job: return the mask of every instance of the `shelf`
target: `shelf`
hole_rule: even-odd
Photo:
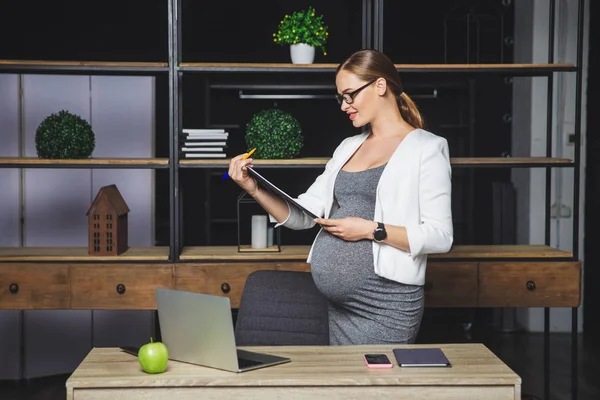
[[[555,72],[575,72],[576,68],[573,64],[561,63],[553,64],[396,64],[396,68],[401,72],[436,73],[503,73],[511,75],[529,76],[546,75]],[[339,64],[327,63],[303,64],[279,63],[235,63],[187,62],[180,64],[179,70],[186,72],[334,72]]]
[[[275,159],[267,159],[263,160],[259,159],[253,159],[253,165],[269,168],[270,167],[302,167],[325,166],[330,158],[316,158]],[[182,159],[179,163],[181,168],[228,168],[230,159],[220,159],[216,160],[212,159]]]
[[[37,168],[111,168],[115,169],[132,168],[146,168],[151,169],[168,168],[170,161],[166,158],[101,158],[79,159],[43,159],[32,157],[27,158],[7,157],[0,159],[0,167]],[[459,167],[465,166],[474,167],[570,167],[574,165],[572,160],[566,159],[538,157],[524,158],[486,157],[488,158],[451,158],[451,165]],[[279,159],[265,160],[254,160],[254,164],[265,168],[274,167],[304,167],[325,166],[330,159],[315,157],[313,158]],[[181,168],[227,168],[229,164],[229,159],[184,159],[179,162]]]
[[[533,157],[476,157],[472,158],[451,158],[451,163],[453,167],[467,167],[471,168],[476,167],[507,167],[511,168],[526,167],[573,167],[574,165],[573,161],[569,159],[559,158]]]
[[[87,247],[0,247],[0,262],[11,261],[54,261],[58,262],[71,261],[167,261],[169,258],[169,247],[160,247],[131,247],[125,252],[118,256],[89,256]]]
[[[105,62],[83,61],[57,61],[35,60],[0,60],[0,73],[91,73],[95,74],[106,73],[122,73],[145,74],[168,71],[168,63],[156,62]]]
[[[281,252],[265,252],[261,253],[255,252],[238,252],[237,246],[198,246],[184,247],[180,257],[181,260],[207,261],[242,260],[273,260],[277,261],[290,260],[296,260],[305,261],[310,250],[310,246],[281,246]]]
[[[26,158],[11,157],[7,158],[0,158],[0,167],[29,168],[106,168],[121,169],[130,168],[151,169],[168,168],[170,161],[166,158],[100,158],[78,159],[44,159],[32,157]]]
[[[567,159],[538,157],[522,158],[488,157],[480,158],[451,158],[451,165],[458,167],[552,167],[570,167],[574,165],[572,160]],[[304,167],[325,166],[330,158],[297,158],[295,159],[282,159],[264,160],[256,159],[252,161],[254,165],[266,168],[273,167]],[[180,160],[180,168],[227,168],[229,164],[229,159],[218,159],[220,160],[207,159],[197,160],[191,159]]]
[[[428,257],[432,260],[444,260],[463,259],[467,260],[516,259],[544,259],[548,260],[559,259],[567,259],[572,257],[571,253],[555,249],[545,245],[456,245],[450,252],[443,254],[433,254]],[[200,246],[198,247],[184,247],[180,256],[180,260],[209,261],[261,260],[273,260],[277,261],[292,260],[306,261],[311,246],[282,246],[280,253],[267,252],[263,253],[239,253],[236,246]]]
[[[429,256],[429,260],[438,259],[450,259],[481,260],[500,259],[504,260],[509,259],[532,259],[559,260],[572,258],[572,253],[556,249],[546,245],[457,245],[452,248],[450,252],[442,254],[433,254]]]
[[[0,247],[0,262],[15,261],[53,261],[57,262],[72,261],[167,261],[169,256],[169,247],[132,247],[120,256],[88,256],[87,247]],[[550,260],[568,259],[572,257],[572,253],[560,250],[544,245],[456,245],[449,253],[429,255],[430,260],[443,260],[462,259],[466,260],[515,259],[541,259]],[[305,245],[287,246],[283,245],[280,252],[255,252],[238,252],[237,246],[196,246],[184,247],[179,259],[185,261],[230,261],[241,260],[306,261],[311,246]]]

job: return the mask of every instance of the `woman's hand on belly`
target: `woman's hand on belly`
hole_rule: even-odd
[[[319,218],[315,219],[315,222],[323,227],[328,232],[346,241],[355,241],[367,239],[372,239],[373,233],[377,226],[376,222],[357,217],[346,217],[339,219],[331,219]]]

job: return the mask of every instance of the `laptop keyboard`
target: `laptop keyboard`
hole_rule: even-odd
[[[246,359],[242,358],[238,358],[238,365],[240,369],[262,364],[263,363],[259,361]]]

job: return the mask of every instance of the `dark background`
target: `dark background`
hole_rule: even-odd
[[[168,61],[167,2],[163,0],[110,0],[100,3],[61,0],[52,2],[4,0],[0,28],[2,37],[0,57],[14,59],[84,60],[108,61]],[[330,28],[327,57],[317,52],[315,62],[337,63],[362,46],[362,0],[295,1],[293,5],[281,0],[254,2],[220,1],[212,2],[183,0],[182,5],[182,58],[184,62],[289,62],[289,48],[272,43],[272,35],[284,14],[313,4]],[[480,1],[385,2],[384,51],[397,63],[490,62],[512,62],[512,47],[503,41],[512,34],[513,7],[502,5],[502,0]],[[306,141],[300,156],[328,157],[343,138],[358,132],[349,124],[334,100],[286,100],[280,101],[240,100],[237,90],[206,89],[210,84],[229,83],[250,84],[289,83],[334,85],[334,73],[246,74],[189,74],[183,77],[183,128],[226,127],[229,132],[228,157],[245,151],[244,127],[254,113],[266,108],[277,107],[290,113],[300,121]],[[414,98],[424,115],[428,129],[448,139],[452,156],[498,156],[510,150],[510,124],[506,118],[511,112],[511,85],[504,82],[506,77],[494,75],[477,77],[424,73],[402,75],[406,92]],[[193,170],[180,171],[184,218],[183,245],[236,244],[236,188],[230,181],[220,182],[223,171]],[[509,169],[456,169],[454,173],[454,216],[456,227],[456,243],[488,244],[493,242],[491,181],[509,181]],[[168,83],[166,73],[157,75],[157,157],[168,157]],[[269,177],[293,194],[302,192],[323,169],[319,168],[288,169],[269,171]],[[168,171],[157,171],[156,206],[157,245],[168,245]],[[467,52],[466,5],[475,4],[471,12],[479,17],[479,35],[470,34],[471,52]],[[282,231],[283,243],[310,244],[316,232],[293,232]],[[435,91],[438,98],[424,98]]]
[[[45,1],[1,0],[0,20],[0,59],[90,60],[101,61],[167,61],[167,0],[107,0],[100,2],[68,0]],[[315,62],[338,63],[361,46],[362,1],[358,0],[297,1],[273,0],[256,2],[225,0],[214,2],[182,0],[183,61],[244,62],[289,62],[289,48],[273,45],[272,34],[283,14],[313,4],[330,28],[327,57],[317,52]],[[512,63],[513,5],[503,6],[501,0],[459,1],[430,0],[419,2],[385,1],[385,10],[383,50],[397,63],[436,63],[453,62]],[[256,101],[239,99],[236,90],[208,90],[209,85],[221,83],[254,84],[269,83],[334,84],[333,73],[259,74],[255,73],[213,74],[188,74],[183,77],[183,128],[225,126],[230,133],[228,157],[245,151],[244,127],[254,112],[277,106],[298,118],[303,129],[305,145],[300,156],[329,156],[343,138],[356,133],[339,109],[336,101],[324,100]],[[407,93],[413,96],[424,115],[428,129],[448,139],[452,157],[500,156],[511,149],[512,84],[502,75],[457,75],[429,73],[404,73],[402,77]],[[183,196],[184,228],[183,245],[236,244],[236,200],[239,190],[229,181],[219,180],[224,170],[189,169],[180,171]],[[494,234],[500,227],[493,221],[492,182],[510,182],[510,169],[477,169],[453,168],[453,207],[457,244],[497,244]],[[168,82],[165,74],[157,74],[156,133],[156,157],[168,157]],[[169,234],[168,171],[157,170],[156,199],[157,245],[168,245]],[[293,195],[301,193],[322,170],[318,168],[282,169],[268,171],[270,178]],[[596,134],[588,136],[587,204],[596,204],[599,196],[600,164],[595,154],[600,145]],[[594,132],[598,123],[591,118],[597,104],[597,75],[589,73],[587,132]],[[285,230],[282,234],[283,244],[310,244],[316,231],[296,232]],[[467,34],[464,16],[472,5],[480,20],[478,37],[471,29],[470,50],[466,48]],[[585,244],[590,247],[595,245],[595,224],[599,213],[588,205]],[[593,296],[592,280],[598,281],[598,272],[586,267],[586,296]],[[588,266],[594,264],[597,256],[588,250],[585,255]],[[598,5],[591,1],[592,16],[597,14]],[[436,90],[439,98],[422,98]],[[593,39],[590,44],[591,53],[597,52]],[[590,58],[590,73],[597,66]]]

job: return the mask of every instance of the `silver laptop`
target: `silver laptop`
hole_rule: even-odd
[[[162,342],[168,347],[169,359],[234,372],[242,372],[279,364],[290,362],[290,358],[236,349],[235,337],[229,297],[211,295],[170,289],[156,288],[156,297]]]

